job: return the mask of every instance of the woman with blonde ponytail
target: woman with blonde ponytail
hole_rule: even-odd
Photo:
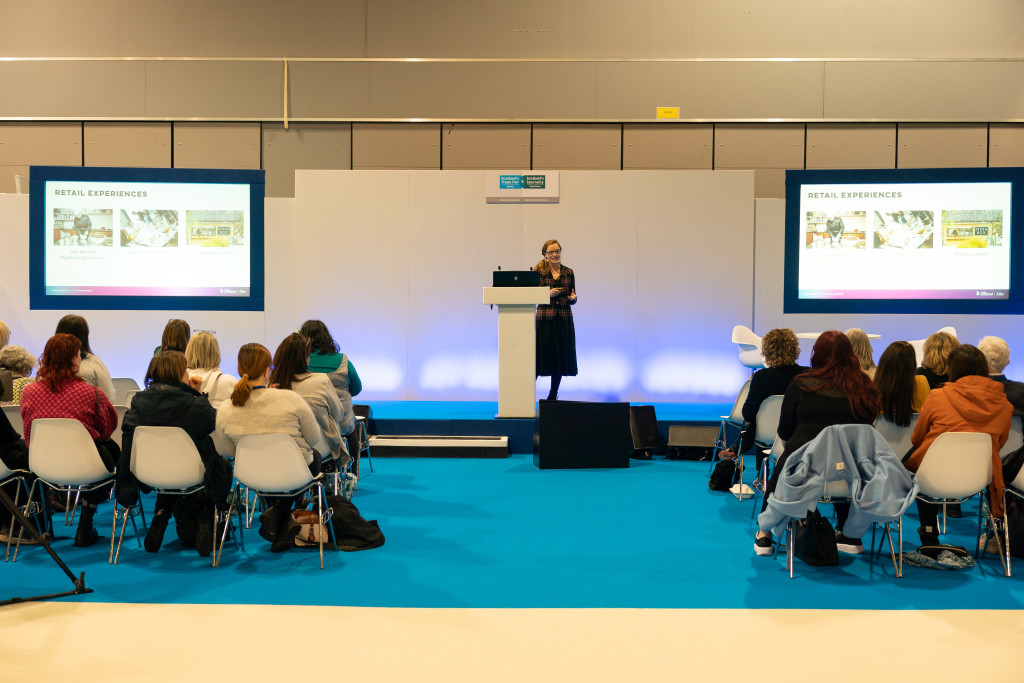
[[[272,369],[272,358],[268,349],[257,342],[242,345],[238,354],[238,370],[240,377],[233,390],[229,401],[225,401],[217,411],[215,439],[222,455],[233,456],[240,437],[252,434],[286,434],[292,437],[302,452],[312,474],[317,475],[321,470],[321,459],[315,456],[313,447],[322,440],[321,430],[311,409],[304,399],[294,391],[277,388],[268,384]],[[274,506],[261,516],[261,535],[273,541],[271,551],[278,552],[291,548],[299,526],[290,516],[292,501],[285,499],[276,499]]]

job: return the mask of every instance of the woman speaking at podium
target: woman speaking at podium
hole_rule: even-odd
[[[536,314],[536,376],[551,376],[551,387],[546,400],[556,400],[560,382],[563,376],[577,376],[574,323],[571,308],[577,300],[573,270],[561,264],[561,247],[557,240],[547,240],[541,250],[543,258],[534,268],[540,275],[540,285],[550,288],[550,304],[538,304]]]

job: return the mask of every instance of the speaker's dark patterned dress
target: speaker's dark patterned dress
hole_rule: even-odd
[[[576,290],[573,269],[561,265],[559,278],[555,279],[550,272],[546,275],[541,272],[540,285],[549,288],[561,287],[561,293],[551,298],[551,303],[538,305],[536,313],[536,375],[541,376],[577,376],[577,368],[575,332],[571,307],[576,301],[569,301],[569,295]]]

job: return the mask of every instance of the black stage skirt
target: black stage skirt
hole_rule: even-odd
[[[541,376],[574,376],[578,374],[577,366],[574,324],[572,318],[536,320],[536,375]]]

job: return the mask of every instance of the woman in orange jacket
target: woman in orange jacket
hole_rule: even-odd
[[[980,432],[992,435],[993,480],[988,493],[993,515],[1002,516],[1002,495],[1004,486],[999,452],[1008,438],[1013,409],[1006,398],[1002,385],[988,377],[988,366],[984,354],[972,345],[960,345],[948,355],[949,382],[932,390],[925,401],[912,437],[914,449],[905,464],[908,470],[916,472],[933,441],[941,434],[947,432]],[[939,545],[937,521],[939,506],[918,501],[917,505],[921,524],[919,530],[922,546]]]

